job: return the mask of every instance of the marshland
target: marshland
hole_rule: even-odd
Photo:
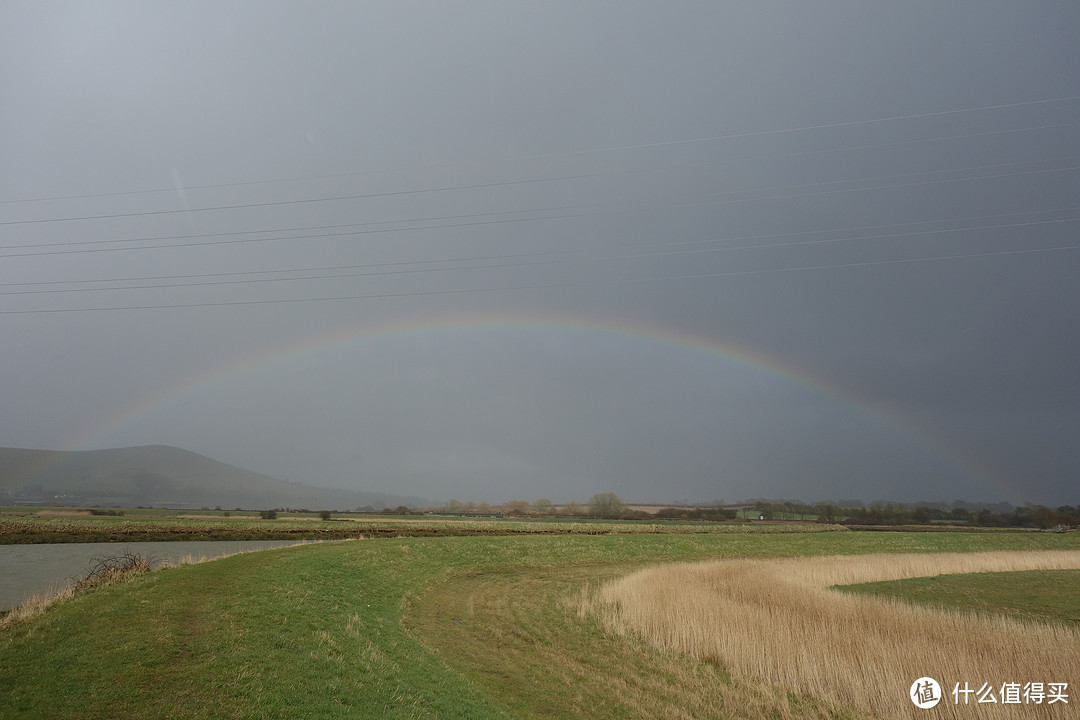
[[[351,717],[389,718],[676,717],[759,718],[905,717],[915,709],[906,694],[915,677],[1041,681],[1075,682],[1076,617],[1028,618],[1017,607],[944,610],[929,604],[832,588],[906,577],[992,577],[1005,584],[1016,570],[1051,572],[1080,567],[1080,533],[861,533],[838,528],[786,527],[787,532],[695,532],[692,525],[660,533],[646,525],[615,522],[577,523],[557,533],[464,533],[478,521],[465,521],[460,533],[439,537],[381,537],[304,545],[143,572],[82,592],[8,623],[0,634],[0,685],[7,700],[0,717]],[[1076,596],[1078,572],[1054,577],[1059,597]],[[1039,717],[1067,717],[1071,704],[1038,707]],[[966,717],[946,696],[947,712]]]

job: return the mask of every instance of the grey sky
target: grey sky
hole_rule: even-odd
[[[1070,2],[830,2],[643,3],[0,3],[0,446],[65,449],[168,443],[267,474],[316,484],[465,500],[582,499],[600,491],[656,502],[767,497],[1077,502],[1080,424],[1078,305],[1080,194],[1080,7]]]

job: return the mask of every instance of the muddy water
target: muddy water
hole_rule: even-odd
[[[75,578],[87,572],[94,558],[101,558],[130,552],[155,558],[156,564],[164,562],[176,562],[185,557],[211,558],[242,551],[261,550],[298,544],[290,541],[210,541],[202,542],[67,543],[57,544],[0,545],[0,610],[10,609],[32,596],[56,591],[73,582]]]

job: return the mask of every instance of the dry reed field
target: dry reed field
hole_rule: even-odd
[[[830,590],[835,585],[959,573],[1080,568],[1080,551],[1038,551],[849,556],[771,559],[740,559],[652,566],[583,594],[579,613],[598,617],[610,632],[637,635],[660,647],[721,664],[731,672],[827,701],[840,713],[852,710],[881,717],[1008,718],[1075,718],[1080,698],[1080,630],[1062,625],[1028,622],[1002,617],[985,617]],[[1000,689],[1005,682],[1068,683],[1069,704],[1002,704]],[[912,682],[926,675],[941,683],[943,698],[934,710],[919,709],[907,698]],[[989,682],[998,704],[978,704],[975,693],[955,704],[952,692],[957,682],[963,690],[965,681],[974,691]]]

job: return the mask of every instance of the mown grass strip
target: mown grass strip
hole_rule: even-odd
[[[633,638],[615,637],[594,622],[577,619],[577,599],[583,587],[618,575],[626,569],[618,564],[552,569],[534,569],[472,574],[455,578],[416,598],[406,614],[406,624],[412,633],[514,717],[595,720],[611,718],[739,718],[745,720],[838,717],[828,706],[746,678],[734,678],[721,666],[663,652]]]

